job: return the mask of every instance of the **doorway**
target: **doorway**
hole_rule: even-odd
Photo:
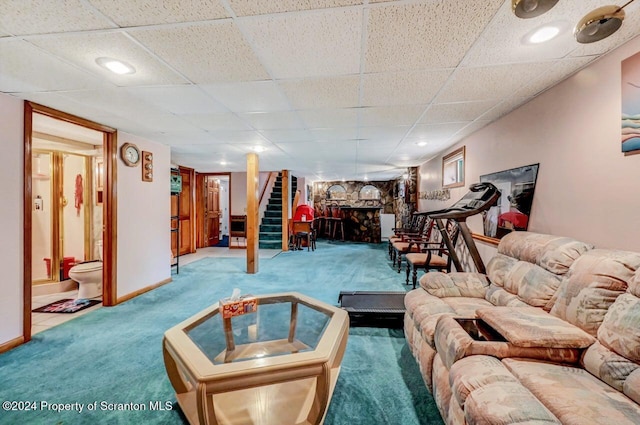
[[[24,342],[30,341],[33,331],[32,310],[33,306],[34,284],[46,284],[68,282],[68,273],[74,263],[98,258],[99,241],[103,242],[102,295],[102,304],[106,306],[116,305],[116,250],[115,246],[116,212],[115,182],[117,133],[114,129],[30,102],[25,102],[24,137],[24,237],[23,252],[24,262],[23,285],[24,303],[23,332]]]
[[[221,247],[229,247],[230,193],[230,174],[206,173],[198,173],[196,179],[196,198],[197,210],[196,214],[197,222],[197,248],[210,247],[214,246]]]

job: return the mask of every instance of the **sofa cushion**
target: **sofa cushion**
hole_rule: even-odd
[[[503,363],[523,385],[533,393],[549,410],[565,424],[578,424],[582,425],[595,424],[637,425],[640,421],[640,406],[622,394],[582,369],[559,364],[523,359],[503,359]]]
[[[449,274],[438,272],[432,272],[423,275],[420,280],[420,286],[430,294],[441,298],[446,297],[467,297],[484,298],[489,282],[485,275],[478,273],[467,273],[461,272]]]
[[[535,264],[554,274],[561,275],[565,274],[575,260],[581,255],[592,248],[592,245],[587,244],[568,237],[541,234],[530,232],[511,232],[501,239],[498,249],[498,253],[523,261]]]
[[[584,348],[591,345],[596,341],[593,337],[581,329],[543,311],[533,307],[523,308],[501,307],[496,306],[491,308],[481,308],[477,310],[476,314],[511,343],[518,347],[578,348]]]
[[[602,324],[598,330],[598,339],[603,345],[622,356],[637,363],[640,363],[640,299],[628,293],[618,297],[608,310],[605,316]]]
[[[517,296],[521,300],[531,306],[543,308],[548,311],[552,308],[551,301],[560,285],[561,281],[560,277],[546,270],[539,266],[523,261],[518,261],[512,268],[507,277],[504,287],[505,290]]]
[[[550,313],[575,325],[595,336],[600,325],[609,307],[616,299],[620,295],[626,291],[628,284],[634,273],[640,266],[640,254],[622,251],[597,249],[587,252],[577,259],[561,283],[555,303]]]
[[[499,306],[520,307],[528,307],[529,305],[523,301],[519,299],[517,295],[512,294],[508,292],[502,288],[491,284],[487,290],[485,295],[485,299],[493,305]]]
[[[598,342],[586,351],[582,358],[581,363],[584,368],[593,375],[617,390],[626,393],[625,388],[625,384],[632,374],[640,371],[639,365],[615,353]],[[634,400],[640,403],[640,398]],[[628,395],[632,398],[634,396]]]

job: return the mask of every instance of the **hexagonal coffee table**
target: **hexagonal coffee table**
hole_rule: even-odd
[[[167,331],[163,341],[163,351],[166,370],[181,408],[191,424],[278,424],[322,424],[336,383],[348,336],[349,320],[347,313],[343,310],[298,293],[281,293],[257,296],[258,302],[257,312],[222,320],[217,303]]]

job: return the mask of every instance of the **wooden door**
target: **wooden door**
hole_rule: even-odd
[[[205,188],[206,192],[205,201],[205,238],[207,242],[207,246],[213,246],[219,243],[220,221],[220,216],[219,185],[219,181],[212,177],[207,177],[205,181]]]
[[[180,166],[180,173],[182,177],[182,190],[179,199],[179,210],[178,214],[180,223],[180,255],[182,255],[195,252],[193,241],[193,215],[192,210],[194,201],[192,195],[193,191],[191,186],[195,184],[194,174],[194,170]]]

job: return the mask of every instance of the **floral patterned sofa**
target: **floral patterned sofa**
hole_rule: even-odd
[[[447,424],[501,424],[530,423],[595,424],[640,424],[640,275],[640,254],[620,251],[597,249],[574,239],[526,232],[514,232],[502,239],[495,257],[488,263],[486,276],[475,273],[428,273],[421,278],[419,287],[406,295],[405,335],[409,346],[418,363],[426,385],[433,393],[443,418]],[[496,340],[479,341],[469,334],[459,318],[481,319],[497,336]]]

